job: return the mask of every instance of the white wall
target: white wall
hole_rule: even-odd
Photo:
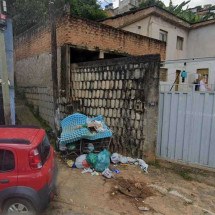
[[[199,69],[208,69],[209,71],[209,77],[208,82],[211,86],[215,84],[215,41],[214,43],[215,37],[215,25],[207,25],[209,26],[204,26],[199,28],[190,30],[188,37],[187,50],[187,56],[185,56],[185,58],[190,60],[183,61],[179,61],[174,63],[170,63],[166,62],[165,67],[166,68],[168,68],[168,83],[173,83],[175,79],[175,77],[174,73],[176,73],[176,70],[184,70],[184,67],[188,73],[189,78],[185,81],[191,83],[193,82],[193,77],[195,77],[191,74],[197,73],[198,68]],[[187,64],[186,68],[183,66],[185,61]]]
[[[197,69],[209,69],[209,84],[215,84],[215,59],[194,59],[196,58],[215,57],[215,25],[210,25],[195,29],[190,30],[178,27],[166,21],[159,17],[155,16],[151,16],[131,24],[122,29],[138,34],[146,36],[157,39],[159,39],[159,35],[160,29],[168,32],[167,46],[166,55],[166,62],[164,68],[168,68],[168,79],[167,84],[173,84],[176,78],[176,70],[187,70],[189,78],[186,79],[186,83],[192,83],[194,75],[197,71]],[[183,50],[177,50],[176,47],[177,39],[177,35],[184,38]],[[140,30],[137,26],[141,26]],[[184,66],[185,61],[187,65]],[[162,85],[165,82],[161,82]],[[180,76],[180,81],[182,79]]]
[[[159,39],[159,37],[160,29],[168,32],[167,48],[166,53],[166,60],[184,59],[187,55],[187,48],[188,34],[188,30],[186,30],[182,28],[176,27],[176,26],[165,21],[159,17],[153,16],[151,16],[146,18],[129,25],[123,28],[123,30],[125,30],[142,35],[157,39]],[[176,48],[177,36],[183,37],[184,39],[183,50],[177,50]],[[141,26],[141,29],[138,29],[138,26]]]
[[[196,60],[190,60],[174,62],[169,62],[167,61],[164,66],[166,68],[168,68],[168,81],[165,83],[169,84],[173,84],[176,78],[176,70],[180,70],[183,71],[183,70],[187,71],[188,75],[188,77],[185,81],[186,84],[192,84],[194,80],[194,74],[198,72],[196,71],[199,69],[208,69],[209,71],[209,77],[208,84],[213,85],[214,85],[215,88],[215,60],[206,59],[204,60],[194,59]],[[180,85],[182,80],[182,79],[180,76]],[[186,61],[186,66],[184,66],[184,64]],[[164,84],[164,82],[161,82],[161,84]]]
[[[151,33],[151,37],[152,37],[156,39],[160,39],[159,38],[160,29],[168,32],[167,46],[166,55],[166,60],[184,59],[187,55],[187,46],[188,34],[188,30],[186,30],[182,28],[180,28],[172,24],[165,21],[159,17],[157,17],[153,16],[152,19]],[[183,49],[184,50],[177,50],[176,47],[177,40],[177,36],[184,38]]]
[[[148,17],[144,19],[136,22],[125,27],[122,29],[124,30],[138,34],[145,36],[152,37],[151,34],[151,17]],[[138,29],[138,27],[139,26],[142,28]]]
[[[211,25],[206,26],[191,30],[189,34],[188,45],[188,58],[201,57],[215,57],[215,24]]]

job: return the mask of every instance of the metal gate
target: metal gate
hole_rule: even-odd
[[[206,93],[196,92],[194,87],[190,90],[186,90],[183,92],[160,91],[159,112],[158,144],[157,145],[157,155],[163,158],[173,160],[187,162],[185,163],[197,164],[209,167],[215,167],[215,158],[214,154],[215,150],[215,92],[204,92]]]
[[[2,88],[0,84],[0,125],[4,125],[5,124],[4,115],[3,101]]]

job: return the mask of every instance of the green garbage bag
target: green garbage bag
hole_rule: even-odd
[[[96,162],[97,164],[98,154],[93,153],[89,153],[86,158],[86,159],[88,163],[89,165],[90,163],[91,168],[95,168]]]
[[[97,171],[99,172],[103,172],[105,169],[109,167],[110,163],[110,152],[107,150],[105,149],[98,154],[96,154],[92,153],[88,154],[86,159],[89,164],[90,164],[91,168],[93,168]]]

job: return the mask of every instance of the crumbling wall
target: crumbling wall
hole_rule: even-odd
[[[58,19],[57,24],[57,43],[58,47],[68,44],[81,47],[84,49],[95,50],[101,50],[106,53],[114,53],[130,55],[160,54],[162,60],[165,60],[166,47],[166,43],[159,40],[154,39],[118,29],[112,27],[104,24],[84,19],[73,17],[69,17],[65,16]],[[43,53],[50,53],[51,49],[51,39],[50,24],[47,22],[40,26],[30,29],[22,34],[16,37],[15,42],[15,49],[16,61],[34,56],[37,56]]]
[[[91,116],[95,116],[101,114],[104,116],[107,123],[114,132],[114,140],[111,147],[112,151],[116,151],[128,155],[142,157],[149,159],[154,159],[155,155],[155,149],[157,134],[158,108],[159,87],[159,77],[160,57],[157,55],[147,55],[149,56],[122,58],[75,64],[71,65],[71,83],[70,87],[71,95],[69,106],[63,105],[61,106],[62,114],[66,115],[78,111]]]
[[[124,31],[99,23],[83,19],[72,17],[60,17],[57,22],[57,35],[58,57],[57,57],[59,84],[68,83],[68,78],[65,80],[61,80],[63,67],[62,66],[61,50],[65,45],[70,46],[77,47],[88,50],[101,51],[105,53],[112,53],[126,55],[160,54],[163,61],[165,57],[166,45],[164,42],[132,33]],[[50,99],[43,101],[44,95],[50,97],[54,93],[51,93],[52,86],[51,63],[51,40],[50,23],[47,22],[42,25],[32,28],[15,38],[15,75],[17,87],[22,90],[23,90],[29,103],[34,105],[35,109],[39,109],[39,114],[52,125],[51,115],[53,104]],[[59,89],[59,93],[60,95],[64,86],[61,85]],[[61,109],[64,110],[65,106]],[[65,76],[67,78],[67,72]]]

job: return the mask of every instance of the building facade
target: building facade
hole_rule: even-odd
[[[206,76],[212,88],[215,83],[215,43],[212,42],[215,35],[215,20],[210,20],[194,24],[190,24],[184,20],[179,18],[165,10],[154,6],[144,9],[142,9],[120,15],[104,20],[103,23],[128,31],[138,34],[146,36],[166,42],[166,59],[161,70],[161,84],[171,84],[190,84],[194,82],[197,73]],[[181,76],[182,71],[187,71],[187,77],[184,81]]]

